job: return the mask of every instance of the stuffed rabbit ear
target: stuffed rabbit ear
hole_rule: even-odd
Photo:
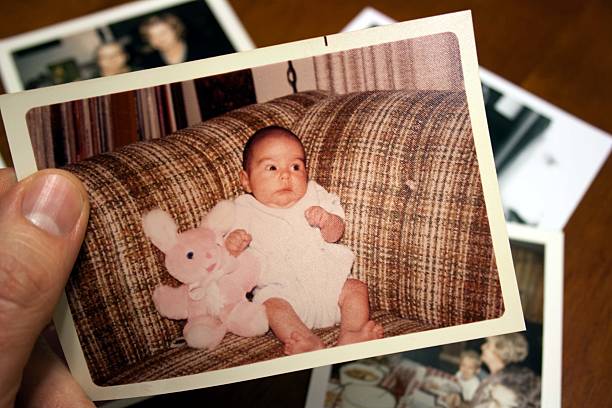
[[[201,225],[208,228],[219,234],[225,234],[229,232],[233,225],[235,220],[235,205],[232,201],[226,200],[222,200],[210,210],[206,216],[204,216]]]
[[[155,246],[165,253],[173,247],[178,242],[178,228],[172,217],[164,211],[160,209],[155,209],[143,215],[142,223],[145,234],[152,241]]]

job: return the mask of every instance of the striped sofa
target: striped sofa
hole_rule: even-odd
[[[282,356],[282,344],[270,333],[258,338],[242,338],[229,334],[215,351],[192,349],[179,342],[183,323],[161,317],[155,310],[151,297],[153,289],[160,283],[177,285],[164,268],[163,256],[144,235],[141,225],[141,214],[157,206],[171,213],[183,231],[197,226],[203,215],[218,201],[242,193],[238,179],[243,144],[256,129],[275,123],[291,129],[302,138],[308,156],[310,177],[341,197],[347,215],[344,242],[357,254],[352,273],[368,284],[372,317],[384,326],[386,337],[499,317],[504,311],[465,96],[463,92],[429,91],[376,91],[338,95],[317,91],[308,91],[241,108],[157,140],[131,145],[113,153],[100,155],[68,167],[84,182],[91,199],[90,224],[79,262],[71,276],[66,291],[80,341],[94,382],[99,385],[112,385],[163,379],[240,365]],[[339,328],[316,330],[326,344],[333,345]]]

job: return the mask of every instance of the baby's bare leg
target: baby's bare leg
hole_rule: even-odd
[[[369,319],[369,307],[367,286],[361,281],[354,279],[348,279],[345,283],[340,294],[339,303],[341,315],[340,332],[337,344],[342,345],[365,341],[383,338],[384,331],[381,325]]]
[[[321,349],[325,347],[323,342],[304,324],[293,308],[286,300],[278,298],[270,298],[264,302],[269,322],[270,327],[274,333],[285,345],[284,352],[289,355]]]

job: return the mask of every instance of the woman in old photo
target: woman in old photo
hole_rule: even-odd
[[[468,403],[462,402],[458,394],[449,395],[446,399],[447,404],[452,407],[467,407],[482,408],[486,407],[519,408],[525,408],[540,407],[541,395],[541,380],[530,368],[518,365],[528,356],[528,344],[523,334],[519,333],[511,333],[505,335],[489,337],[482,347],[481,361],[488,367],[491,375],[482,381],[476,391],[472,400]]]
[[[143,56],[143,68],[152,68],[166,65],[170,65],[209,57],[215,55],[207,50],[207,45],[201,41],[188,41],[186,35],[186,28],[182,21],[176,16],[172,14],[167,13],[160,15],[152,16],[145,20],[140,26],[140,33],[144,40],[150,47],[151,51]]]

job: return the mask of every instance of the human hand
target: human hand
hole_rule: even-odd
[[[452,408],[456,408],[460,407],[462,401],[460,395],[455,393],[451,393],[453,394],[449,394],[440,396],[441,400],[449,407]]]
[[[36,341],[40,333],[50,321],[53,310],[62,292],[79,250],[85,233],[89,211],[86,192],[76,177],[64,171],[56,170],[41,171],[17,183],[12,169],[0,169],[0,379],[0,407],[12,407],[17,400],[19,405],[30,406],[93,406],[61,361],[42,341]]]
[[[225,240],[225,246],[229,253],[233,256],[237,256],[241,253],[247,248],[250,243],[252,239],[251,235],[242,229],[237,229],[228,234],[227,238]]]
[[[342,237],[344,230],[344,220],[338,216],[328,212],[320,206],[310,206],[305,212],[305,217],[310,226],[319,228],[322,236],[325,241],[331,243],[337,242]]]
[[[319,206],[312,206],[305,210],[305,217],[307,221],[312,227],[316,227],[322,229],[326,226],[330,219],[330,214],[326,210]]]

